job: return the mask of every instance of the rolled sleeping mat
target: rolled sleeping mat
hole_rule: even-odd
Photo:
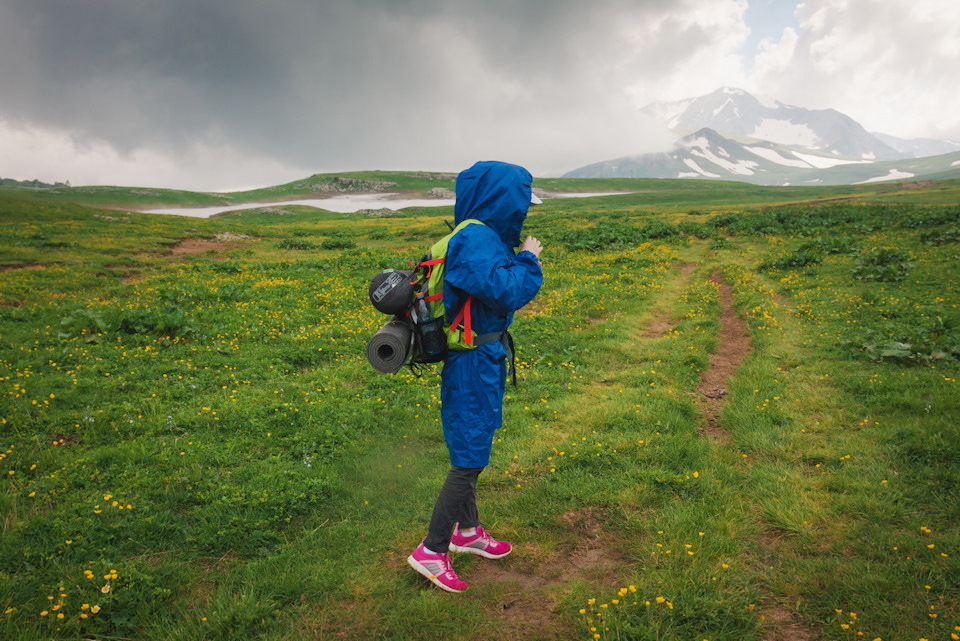
[[[402,320],[393,319],[388,322],[369,339],[366,346],[366,355],[369,362],[376,370],[385,373],[397,373],[408,360],[412,344],[412,329],[408,323]]]

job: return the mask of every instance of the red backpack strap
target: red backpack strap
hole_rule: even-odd
[[[464,345],[473,346],[471,307],[474,296],[470,294],[467,298],[464,304],[455,317],[449,329],[451,332],[456,331],[457,327],[462,323],[464,328]]]

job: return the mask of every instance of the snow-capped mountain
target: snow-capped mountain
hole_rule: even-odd
[[[724,135],[764,140],[840,156],[876,160],[903,158],[901,153],[867,131],[853,119],[833,109],[814,110],[789,105],[770,99],[761,100],[741,89],[725,87],[703,96],[676,102],[657,102],[643,108],[642,112],[665,121],[670,129],[685,133],[708,127]]]
[[[837,156],[833,154],[809,150],[803,151],[791,146],[766,141],[740,142],[723,136],[709,128],[703,128],[679,140],[671,151],[625,157],[589,165],[565,174],[564,178],[619,177],[682,178],[734,180],[764,185],[847,184],[903,179],[935,174],[939,177],[960,177],[960,152],[927,158],[880,161]]]
[[[921,139],[907,140],[867,131],[853,119],[833,109],[812,110],[754,96],[743,90],[725,87],[703,96],[674,102],[654,102],[643,108],[642,112],[659,120],[682,137],[670,152],[621,158],[597,163],[569,172],[565,177],[619,177],[706,178],[737,180],[768,185],[799,184],[845,184],[909,178],[919,176],[960,177],[960,142],[945,140]]]

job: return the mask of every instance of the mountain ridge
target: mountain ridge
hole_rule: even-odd
[[[584,166],[567,173],[563,177],[587,177],[716,178],[748,181],[757,184],[841,184],[836,180],[889,180],[919,176],[914,169],[951,175],[956,168],[949,157],[930,163],[914,163],[909,161],[942,156],[960,151],[960,142],[929,139],[904,139],[868,131],[852,118],[834,109],[809,109],[754,95],[738,88],[722,87],[706,95],[675,101],[659,101],[648,104],[641,111],[681,136],[673,148],[666,152],[621,157]],[[840,165],[849,167],[842,171],[832,171]]]
[[[703,128],[679,139],[670,151],[627,156],[591,164],[564,174],[563,178],[685,178],[734,180],[762,185],[838,185],[915,178],[936,174],[941,178],[960,177],[960,151],[932,157],[874,161],[804,150],[768,141],[742,143],[724,136],[710,128]]]

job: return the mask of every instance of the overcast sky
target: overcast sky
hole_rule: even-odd
[[[674,136],[637,112],[649,102],[699,96],[723,86],[737,87],[802,107],[839,109],[871,130],[899,136],[960,139],[960,2],[953,0],[435,0],[0,0],[0,176],[20,179],[222,190],[271,185],[315,173],[364,169],[459,170],[482,158],[522,163],[538,176],[556,175],[589,163],[619,156],[667,149]]]

